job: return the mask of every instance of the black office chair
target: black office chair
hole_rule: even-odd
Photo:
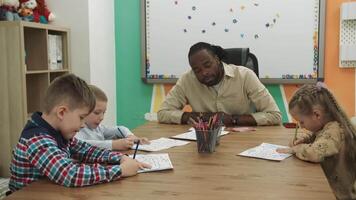
[[[253,54],[249,52],[249,48],[231,48],[227,49],[223,49],[226,51],[227,55],[225,59],[222,61],[228,64],[232,64],[237,65],[244,66],[254,71],[258,78],[259,76],[258,61],[256,56]]]

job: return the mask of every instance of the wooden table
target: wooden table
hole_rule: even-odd
[[[37,199],[55,200],[76,199],[82,200],[87,199],[103,200],[116,199],[142,199],[146,200],[155,199],[182,199],[186,200],[197,199],[209,200],[214,199],[244,199],[248,200],[257,199],[289,199],[321,199],[326,200],[335,198],[319,164],[314,164],[302,161],[292,157],[280,162],[235,156],[246,149],[259,145],[263,142],[286,145],[293,136],[293,130],[276,126],[272,127],[258,127],[256,132],[232,133],[222,137],[220,144],[213,154],[198,154],[195,142],[179,147],[172,148],[161,152],[168,152],[175,170],[147,173],[141,174],[110,183],[80,188],[68,188],[54,184],[47,180],[40,180],[11,195],[6,199]],[[145,136],[151,139],[156,139],[162,136],[171,136],[188,131],[189,126],[159,124],[150,122],[134,130],[135,135]]]

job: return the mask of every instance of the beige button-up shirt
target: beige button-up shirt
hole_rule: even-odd
[[[257,122],[257,125],[276,125],[281,123],[281,114],[273,98],[265,87],[260,81],[253,71],[245,67],[223,63],[225,74],[217,90],[213,87],[209,87],[199,82],[192,70],[185,73],[171,90],[162,104],[158,112],[158,120],[163,123],[173,123],[180,124],[183,113],[182,109],[188,103],[192,108],[193,112],[224,112],[228,114],[236,114],[240,115],[245,114],[251,114]]]

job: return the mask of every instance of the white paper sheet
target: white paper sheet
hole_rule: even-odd
[[[173,136],[170,138],[178,139],[189,140],[196,141],[196,136],[195,129],[193,128],[188,129],[191,131],[187,132]],[[221,136],[229,134],[229,132],[228,131],[224,131],[225,126],[224,128],[223,126],[223,130],[221,132]]]
[[[153,167],[150,169],[145,169],[137,171],[140,173],[147,172],[159,171],[164,170],[173,169],[173,166],[169,157],[168,153],[164,153],[160,154],[137,154],[135,159],[139,160],[138,161],[146,163],[151,165]]]
[[[280,161],[291,156],[293,154],[284,154],[276,152],[276,149],[279,148],[289,148],[286,146],[278,145],[266,143],[262,143],[262,144],[258,146],[247,150],[242,152],[239,154],[238,155],[242,156],[260,158],[270,160]]]
[[[166,138],[160,138],[155,140],[151,140],[150,143],[151,144],[140,144],[138,148],[138,150],[147,151],[158,151],[166,149],[177,146],[182,146],[187,144],[190,142],[178,140]],[[132,149],[136,149],[136,145],[137,144],[133,145]]]

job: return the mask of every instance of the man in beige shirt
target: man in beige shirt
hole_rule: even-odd
[[[166,123],[187,124],[190,118],[194,119],[200,115],[207,118],[216,113],[224,113],[223,121],[226,126],[245,125],[277,125],[281,123],[281,114],[274,100],[268,91],[252,70],[242,66],[236,66],[222,62],[226,54],[222,48],[205,43],[199,42],[191,47],[188,55],[190,64],[192,69],[183,75],[169,93],[158,111],[158,120],[162,123]],[[191,106],[193,112],[183,112],[182,109],[187,103]]]

